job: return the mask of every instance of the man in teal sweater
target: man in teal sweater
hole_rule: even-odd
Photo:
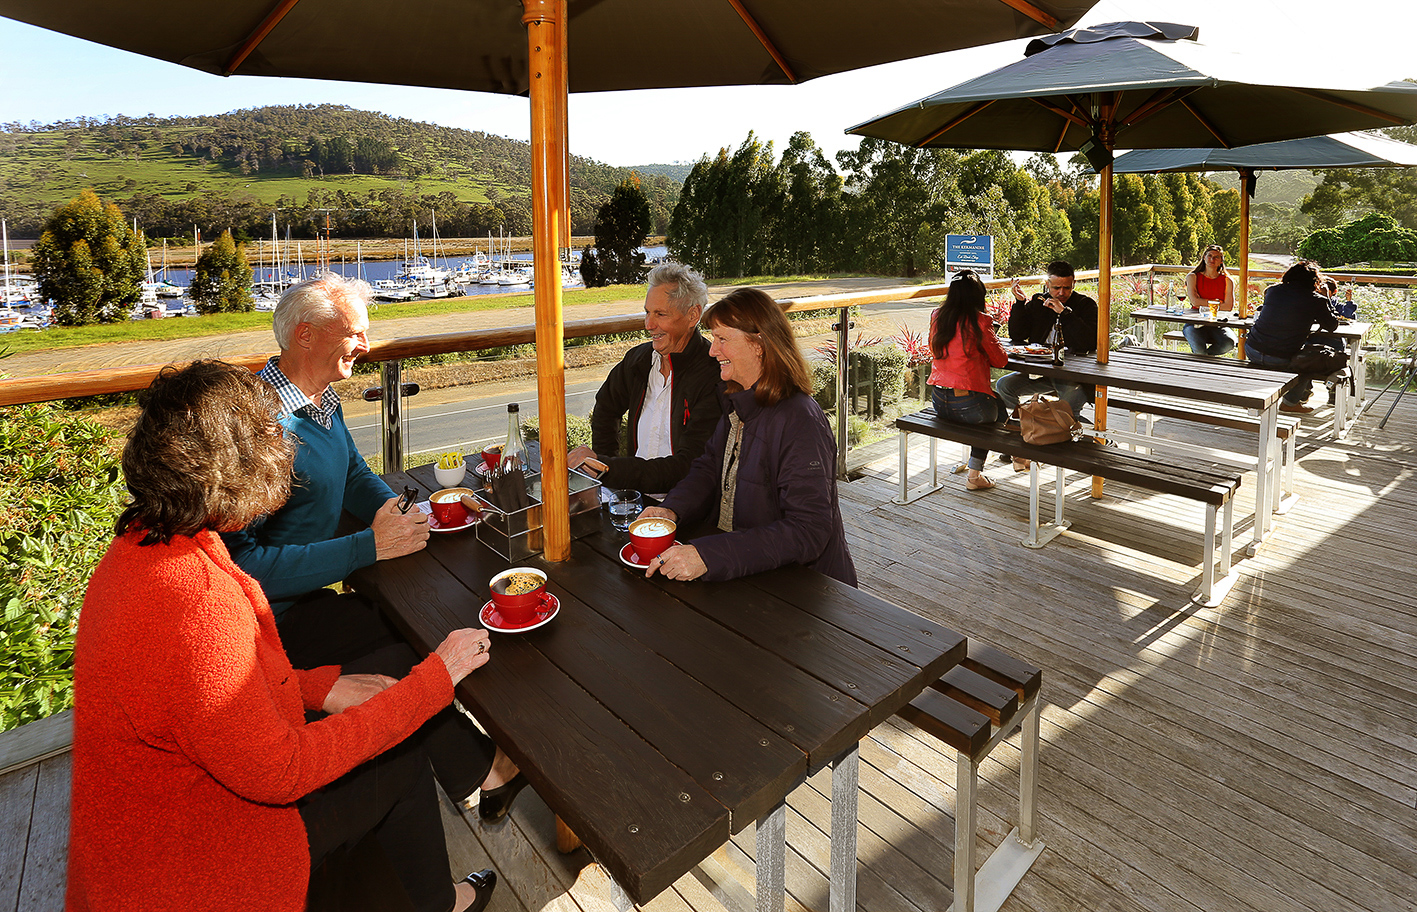
[[[291,497],[282,508],[242,530],[222,535],[235,562],[260,583],[272,605],[282,642],[295,668],[339,664],[344,672],[403,677],[419,658],[370,602],[355,593],[339,593],[327,587],[377,560],[399,558],[426,547],[429,531],[426,515],[418,510],[400,513],[394,493],[366,464],[352,441],[333,382],[350,378],[356,360],[368,350],[368,306],[373,294],[368,284],[328,273],[289,288],[276,307],[273,329],[281,352],[257,374],[271,384],[282,402],[281,424],[298,440]],[[419,730],[444,790],[457,801],[482,787],[480,814],[486,819],[500,819],[525,780],[502,751],[457,711],[449,708]],[[370,526],[344,537],[335,535],[343,509]]]

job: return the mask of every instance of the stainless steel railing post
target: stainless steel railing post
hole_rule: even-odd
[[[835,325],[837,335],[836,344],[836,402],[837,424],[837,478],[843,481],[847,480],[848,434],[850,419],[847,397],[848,338],[851,324],[848,318],[849,308],[843,308],[838,311],[838,321]]]
[[[401,360],[391,360],[380,363],[382,434],[382,452],[384,472],[403,471],[404,444],[402,438],[402,399]]]

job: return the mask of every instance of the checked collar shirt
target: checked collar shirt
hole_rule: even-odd
[[[306,415],[316,421],[327,430],[332,428],[335,415],[341,400],[331,387],[327,386],[322,394],[318,403],[312,401],[279,368],[280,356],[273,356],[257,376],[269,383],[276,392],[286,413],[297,414],[303,410]]]

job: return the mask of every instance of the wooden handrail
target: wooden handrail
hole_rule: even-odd
[[[0,407],[145,389],[166,364],[151,364],[81,371],[26,378],[0,379]],[[359,362],[372,363],[533,343],[535,339],[534,325],[526,325],[443,334],[406,337],[374,342]],[[937,298],[948,292],[947,284],[902,286],[871,291],[781,299],[788,311],[837,310],[857,305]],[[643,329],[643,314],[637,313],[574,321],[565,324],[565,338],[581,338]],[[1326,273],[1343,281],[1370,284],[1410,285],[1414,281],[1410,278],[1353,273]],[[265,351],[223,357],[225,361],[258,371],[276,351]],[[1149,272],[1186,273],[1191,267],[1146,264],[1112,269],[1113,276]],[[991,279],[984,283],[988,289],[1009,288],[1014,278]],[[1018,277],[1024,285],[1042,284],[1045,275]],[[1079,270],[1076,275],[1079,280],[1096,279],[1098,270]],[[1279,277],[1280,271],[1251,270],[1251,276]]]

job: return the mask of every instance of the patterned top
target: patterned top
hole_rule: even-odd
[[[332,429],[335,414],[340,404],[339,398],[331,386],[327,386],[321,396],[319,403],[312,402],[306,394],[287,377],[279,367],[280,356],[273,356],[257,376],[269,383],[275,390],[286,413],[299,414],[303,410],[306,415],[315,420],[327,430]]]

